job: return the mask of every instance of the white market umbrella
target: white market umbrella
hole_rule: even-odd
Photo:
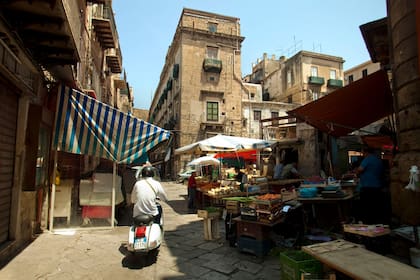
[[[268,140],[249,138],[243,137],[229,136],[220,134],[213,137],[202,140],[182,147],[175,150],[175,154],[183,154],[188,153],[192,154],[209,153],[219,152],[236,151],[255,149],[261,149],[269,147],[277,141],[272,140]]]
[[[204,157],[197,158],[188,163],[187,166],[205,165],[220,165],[220,161],[217,159],[213,157],[209,156],[202,156]]]

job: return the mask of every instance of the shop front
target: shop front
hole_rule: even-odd
[[[118,223],[119,205],[123,204],[125,200],[122,185],[124,170],[117,166],[125,166],[134,162],[157,145],[170,138],[170,133],[165,130],[117,110],[78,91],[63,86],[59,90],[57,103],[55,132],[53,138],[54,165],[52,179],[49,224],[50,230],[68,229],[69,228],[112,227]]]

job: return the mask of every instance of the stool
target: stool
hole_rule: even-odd
[[[219,232],[219,218],[213,217],[211,218],[205,218],[203,219],[204,229],[204,239],[207,240],[212,240],[217,239],[220,237]]]

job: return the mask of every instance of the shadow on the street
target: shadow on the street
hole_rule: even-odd
[[[157,250],[152,251],[147,254],[135,254],[127,250],[126,245],[127,244],[122,243],[119,248],[120,253],[121,253],[125,256],[122,260],[122,266],[131,269],[141,269],[148,266],[153,265],[157,260],[157,256],[159,251]]]
[[[185,195],[180,196],[184,198],[185,199],[167,201],[167,203],[173,210],[175,212],[178,214],[188,214],[187,200],[186,195]]]

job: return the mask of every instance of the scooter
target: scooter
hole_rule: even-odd
[[[133,218],[133,224],[129,230],[128,244],[127,249],[130,252],[134,254],[141,254],[146,255],[157,256],[159,248],[162,242],[164,233],[163,228],[163,216],[161,213],[160,218],[160,223],[156,223],[154,217],[150,215],[140,215]],[[158,204],[159,211],[162,213],[160,204]]]

